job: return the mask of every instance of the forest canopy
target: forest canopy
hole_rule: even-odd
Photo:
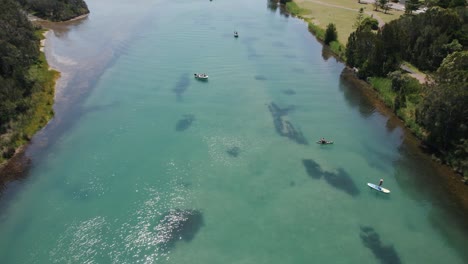
[[[36,16],[45,19],[53,21],[65,21],[89,13],[88,8],[84,0],[16,0],[21,4],[23,8],[32,13]]]
[[[0,0],[0,119],[0,164],[14,154],[17,148],[29,140],[35,132],[46,124],[53,114],[52,108],[54,92],[54,86],[58,73],[49,69],[43,53],[39,49],[42,31],[32,25],[16,0]]]

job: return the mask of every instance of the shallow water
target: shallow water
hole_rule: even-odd
[[[53,33],[48,38],[48,57],[52,64],[61,69],[63,78],[57,94],[56,117],[34,140],[27,153],[32,158],[33,166],[26,180],[11,184],[2,197],[0,220],[0,263],[379,263],[466,263],[467,229],[457,221],[453,203],[440,186],[431,163],[405,144],[405,136],[401,128],[394,126],[340,76],[345,65],[322,57],[322,48],[299,19],[285,17],[267,6],[267,1],[141,1],[136,5],[122,1],[89,1],[91,15],[85,20]],[[370,190],[365,183],[381,179],[392,194],[386,195]],[[206,83],[192,78],[197,71],[211,76]],[[319,145],[314,142],[322,137],[333,140],[335,145]],[[234,39],[232,32],[238,30],[240,38]]]

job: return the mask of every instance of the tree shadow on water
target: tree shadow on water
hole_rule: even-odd
[[[315,179],[319,179],[323,177],[326,182],[333,187],[342,191],[343,191],[352,196],[357,196],[359,193],[359,191],[351,177],[346,171],[341,168],[338,169],[337,172],[330,172],[324,171],[319,164],[314,161],[310,159],[303,159],[302,162],[306,170],[307,174],[311,177]]]
[[[276,12],[278,8],[278,2],[275,0],[267,0],[267,8],[272,12]]]
[[[361,226],[360,229],[361,230],[360,237],[362,242],[365,247],[369,248],[377,259],[383,264],[400,264],[402,263],[399,256],[393,246],[394,245],[387,246],[383,245],[381,241],[378,233],[372,227],[366,226]]]

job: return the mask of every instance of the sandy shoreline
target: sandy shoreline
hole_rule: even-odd
[[[88,17],[89,15],[89,13],[86,14],[82,15],[81,15],[71,19],[63,21],[59,21],[55,22],[56,21],[51,21],[34,16],[35,15],[28,14],[28,19],[32,22],[44,22],[48,23],[61,24],[75,21],[83,19]]]

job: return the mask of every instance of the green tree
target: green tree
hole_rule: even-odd
[[[336,41],[337,39],[337,32],[335,24],[331,23],[329,24],[328,24],[326,29],[325,36],[324,40],[325,44],[329,45],[332,41]]]
[[[408,14],[412,14],[412,12],[418,10],[418,9],[420,6],[419,0],[407,0],[405,4],[405,13]]]
[[[89,13],[89,10],[84,0],[16,0],[26,9],[31,11],[37,16],[44,19],[55,21],[63,21],[71,19],[76,17],[82,15]]]
[[[418,110],[417,121],[423,125],[429,132],[428,141],[436,146],[443,151],[453,151],[461,141],[467,139],[468,131],[468,94],[468,50],[454,53],[446,57],[435,75],[435,82],[428,85],[425,89],[425,96],[421,105]]]
[[[356,29],[360,28],[361,25],[364,19],[364,9],[362,8],[360,8],[358,12],[358,15],[356,17],[355,24],[354,22],[353,28]]]
[[[385,13],[387,12],[389,8],[389,3],[388,5],[389,0],[378,0],[378,3],[379,7],[385,11]],[[377,3],[377,0],[376,1]]]

